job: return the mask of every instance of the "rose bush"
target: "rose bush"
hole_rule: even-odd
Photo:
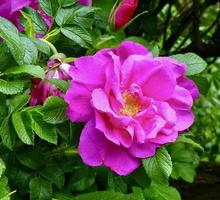
[[[205,109],[195,109],[194,104],[200,95],[204,99],[209,85],[206,79],[209,68],[202,74],[207,65],[204,59],[194,53],[187,53],[189,48],[203,56],[202,46],[215,44],[211,42],[203,43],[211,34],[206,35],[207,30],[212,30],[216,22],[210,24],[211,28],[205,26],[211,22],[202,21],[205,16],[201,15],[202,27],[194,26],[193,31],[188,27],[177,23],[185,16],[185,5],[182,1],[170,2],[123,0],[119,1],[97,0],[0,0],[0,166],[0,199],[61,200],[81,200],[88,199],[125,200],[129,199],[158,200],[180,200],[180,195],[175,188],[169,185],[170,178],[177,180],[181,179],[192,184],[196,176],[196,172],[203,149],[197,142],[200,136],[193,134],[196,129],[191,127],[195,120],[198,126],[201,116],[205,116]],[[184,31],[180,38],[179,26],[190,31],[189,35]],[[194,13],[196,5],[187,4],[187,9],[192,7]],[[204,37],[201,43],[193,39]],[[203,3],[211,6],[215,1]],[[192,19],[200,17],[196,12]],[[191,23],[190,16],[184,22]],[[216,61],[208,58],[209,64]],[[209,103],[204,106],[210,111]],[[205,58],[212,50],[207,50]],[[192,45],[187,47],[191,39]],[[199,50],[195,48],[200,43]],[[204,32],[195,36],[200,31]]]

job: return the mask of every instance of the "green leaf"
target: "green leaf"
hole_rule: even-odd
[[[189,163],[182,163],[174,162],[173,167],[173,169],[171,177],[175,179],[181,178],[187,182],[191,183],[193,182],[196,175],[196,173],[195,169],[193,165]]]
[[[29,145],[33,145],[34,143],[34,134],[30,126],[31,122],[31,121],[30,117],[26,114],[25,113],[15,112],[16,113],[12,114],[12,122],[19,138],[20,138],[22,142]]]
[[[0,157],[0,179],[1,179],[6,169],[6,167],[4,162]],[[1,188],[0,187],[0,189],[1,189]]]
[[[14,130],[11,129],[9,122],[9,117],[5,118],[2,122],[2,123],[0,127],[0,134],[3,144],[9,148],[11,150],[12,150],[15,144],[15,134]]]
[[[8,74],[19,74],[26,73],[39,78],[44,79],[45,75],[43,68],[37,65],[21,65],[23,66],[18,66],[10,68],[3,73]]]
[[[67,89],[68,91],[69,85],[70,85],[68,81],[58,79],[54,78],[53,79],[49,79],[45,81],[54,85],[63,92],[66,93]]]
[[[73,24],[79,24],[83,27],[85,28],[89,28],[93,26],[92,25],[94,21],[94,19],[95,11],[99,9],[96,8],[87,6],[83,6],[76,10],[77,11],[73,14],[75,14],[75,17],[73,22],[75,23]]]
[[[60,6],[63,7],[68,7],[73,5],[76,4],[77,1],[75,0],[58,0]]]
[[[17,31],[16,27],[10,22],[4,18],[0,17],[0,36],[5,40],[7,45],[11,52],[14,58],[18,64],[23,64],[23,60],[25,53],[25,51]]]
[[[64,8],[60,8],[57,13],[55,20],[56,22],[59,26],[70,25],[76,25],[81,24],[79,25],[85,28],[90,28],[92,25],[94,21],[94,14],[96,10],[97,9],[93,7],[89,7],[83,6],[81,7],[77,6],[79,7]]]
[[[111,172],[109,172],[108,175],[108,189],[117,192],[127,193],[127,185],[123,179],[122,177],[118,176],[117,176]]]
[[[61,123],[65,121],[66,121],[66,117],[65,110],[66,112],[67,105],[63,99],[59,97],[55,96],[51,96],[53,97],[49,97],[44,104],[43,109],[43,120],[47,122],[47,123],[56,124]]]
[[[179,54],[171,56],[173,58],[187,65],[187,68],[186,75],[189,76],[195,75],[201,73],[207,66],[207,64],[205,60],[204,60],[200,57],[194,53],[188,53],[184,54]]]
[[[24,87],[24,82],[22,81],[7,81],[0,79],[0,92],[2,92],[4,94],[10,95],[17,94],[22,92]]]
[[[55,194],[55,198],[51,199],[54,200],[73,200],[74,197],[71,195],[70,194],[58,193],[59,194]]]
[[[204,148],[199,144],[195,142],[195,141],[190,138],[186,137],[185,135],[181,135],[177,140],[176,142],[180,142],[192,145],[194,147],[202,151],[203,152],[204,152]]]
[[[27,7],[23,9],[25,10],[24,11],[30,16],[33,21],[34,25],[34,29],[36,33],[41,34],[46,34],[47,32],[47,27],[44,21],[40,15],[37,11],[31,8]],[[23,23],[22,17],[21,20],[20,18],[21,23],[25,25],[27,23],[25,22]]]
[[[10,99],[9,104],[9,114],[14,113],[12,112],[16,112],[20,110],[27,104],[29,100],[29,95],[25,93],[24,94],[18,95],[13,98]]]
[[[56,162],[50,162],[42,171],[41,169],[40,175],[52,183],[53,183],[61,190],[64,185],[64,181],[65,181],[64,177],[64,173],[63,172],[59,166]]]
[[[39,39],[35,38],[36,39],[32,39],[33,42],[39,51],[47,55],[51,55],[51,51],[49,46],[48,45],[48,44],[43,41]]]
[[[35,45],[31,40],[31,39],[24,37],[22,37],[20,38],[21,44],[24,48],[25,51],[23,59],[23,64],[32,64],[36,63],[38,54],[38,51]]]
[[[16,34],[18,34],[18,31],[15,25],[8,20],[3,17],[0,17],[0,30],[1,30],[0,32],[4,32],[7,31],[5,32],[9,31],[12,32]]]
[[[92,42],[92,38],[89,32],[85,29],[79,26],[75,26],[73,27],[67,27],[61,28],[61,31],[63,34],[65,36],[76,43],[85,48],[89,48],[91,46]]]
[[[0,70],[3,70],[6,65],[10,62],[11,63],[13,59],[6,44],[6,42],[1,42],[0,45],[0,59],[1,57],[0,62]]]
[[[45,13],[50,16],[54,16],[56,13],[58,6],[59,6],[57,0],[39,0],[39,2],[40,6]]]
[[[31,15],[28,14],[22,11],[21,12],[22,16],[26,19],[27,22],[25,26],[25,31],[26,35],[32,38],[36,37],[35,36],[35,32],[33,19],[32,19]]]
[[[144,169],[147,174],[154,182],[162,184],[166,184],[168,183],[168,179],[171,174],[172,170],[172,163],[170,155],[164,147],[163,147],[159,149],[158,148],[156,155],[153,156],[153,157],[145,159],[142,161]]]
[[[62,26],[68,24],[72,24],[73,21],[75,17],[74,11],[75,13],[76,8],[72,8],[72,7],[70,8],[60,8],[57,13],[55,20],[57,24],[57,25]]]
[[[169,186],[163,185],[152,184],[150,187],[144,190],[144,194],[146,199],[149,200],[181,200],[180,194],[178,192],[175,188]]]
[[[33,170],[38,170],[42,168],[45,164],[45,159],[43,154],[36,149],[32,147],[27,147],[23,150],[18,152],[16,155],[17,158],[21,164]]]
[[[190,76],[189,78],[195,82],[198,87],[200,93],[204,95],[205,95],[207,94],[210,87],[210,84],[208,80],[206,80],[208,79],[201,76]]]
[[[56,131],[55,126],[51,125],[47,123],[41,119],[43,117],[40,115],[33,115],[32,118],[32,128],[39,137],[53,144],[57,144],[57,135]]]
[[[190,163],[193,162],[193,161],[195,158],[197,154],[198,153],[192,150],[194,149],[184,149],[186,148],[179,150],[172,152],[171,151],[171,156],[173,161],[184,162]]]
[[[73,174],[70,178],[67,186],[71,191],[75,192],[79,192],[84,190],[90,187],[94,184],[95,180],[95,175],[96,175],[94,170],[90,168],[86,167],[82,168],[82,167],[77,170],[75,170]]]
[[[4,178],[0,179],[0,199],[3,200],[10,200],[10,191],[8,185],[8,180],[5,176]]]
[[[35,177],[37,178],[33,178],[30,182],[30,186],[29,184],[30,190],[30,200],[48,200],[52,198],[52,187],[51,183],[43,179],[39,178]]]
[[[132,186],[132,190],[135,195],[136,195],[136,199],[141,200],[145,200],[144,194],[142,189],[143,188],[139,187],[134,186],[133,188]]]

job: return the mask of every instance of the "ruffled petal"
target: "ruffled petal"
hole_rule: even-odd
[[[161,67],[156,70],[151,75],[146,81],[142,88],[143,93],[147,96],[152,98],[155,100],[163,101],[171,97],[172,94],[174,90],[176,83],[175,77],[173,75],[171,70],[165,66],[159,66]]]
[[[176,130],[181,131],[183,131],[187,129],[192,125],[194,120],[194,116],[192,112],[190,111],[184,111],[178,110],[176,111],[177,119],[176,126]]]
[[[200,94],[199,95],[199,90],[195,83],[191,80],[186,77],[182,77],[178,79],[177,84],[182,87],[188,90],[190,93],[193,99],[194,100],[198,99]]]
[[[91,93],[89,89],[83,85],[76,83],[72,83],[65,96],[64,97],[65,100],[68,104],[67,115],[69,119],[73,122],[85,122],[89,120],[92,117],[93,113],[93,112],[90,101],[91,99]]]
[[[152,58],[152,54],[147,50],[147,48],[140,44],[129,41],[123,41],[120,46],[114,49],[113,48],[113,53],[119,57],[122,64],[129,56],[134,55],[141,55],[145,56],[149,58]]]
[[[108,167],[115,172],[120,175],[127,175],[139,167],[140,163],[140,160],[131,156],[123,147],[115,145],[107,140],[105,138],[101,132],[99,130],[95,129],[95,124],[93,120],[90,120],[86,125],[83,130],[80,138],[79,151],[81,157],[84,163],[85,163],[91,166],[99,166],[103,164]]]
[[[145,144],[133,143],[133,145],[129,148],[129,152],[133,155],[132,156],[139,158],[147,158],[152,156],[155,155],[156,151],[156,149],[160,146],[158,145],[153,143],[147,142],[143,143]]]
[[[185,73],[187,68],[185,64],[181,63],[178,61],[169,57],[159,57],[155,58],[155,60],[159,61],[162,65],[167,67],[171,69],[172,71],[172,73],[176,80],[177,79],[181,77],[184,76]]]
[[[192,96],[191,95],[189,91],[184,88],[177,85],[175,88],[174,92],[170,99],[168,100],[167,101],[167,102],[172,108],[180,110],[190,110],[192,106],[193,102]]]
[[[106,49],[101,51],[100,51],[93,56],[86,56],[78,58],[74,63],[75,65],[74,67],[70,68],[70,74],[72,78],[72,82],[77,83],[83,84],[91,91],[97,88],[103,87],[105,82],[105,73],[107,65],[111,67],[113,63],[111,58],[108,53],[110,51]]]
[[[13,14],[15,12],[19,11],[25,7],[29,6],[31,4],[31,0],[21,0],[23,1],[19,0],[14,0],[10,1],[11,3],[11,14]]]
[[[104,161],[104,165],[108,167],[119,175],[124,176],[128,175],[140,166],[140,159],[136,158],[132,156],[123,148],[119,146],[113,145],[109,145],[107,150],[106,153]]]
[[[94,120],[90,120],[85,126],[82,132],[80,137],[79,148],[79,152],[83,162],[91,166],[99,166],[103,164],[104,157],[106,154],[106,150],[108,146],[108,142],[107,141],[101,132],[95,128],[95,125]]]
[[[171,143],[175,142],[178,137],[178,132],[175,130],[171,130],[173,129],[169,130],[169,134],[166,133],[166,134],[163,133],[163,129],[157,136],[158,137],[149,140],[150,142],[155,143],[161,145],[169,143]]]

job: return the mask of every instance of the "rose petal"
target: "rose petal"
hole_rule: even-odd
[[[104,165],[108,167],[119,175],[124,176],[129,174],[132,172],[140,166],[140,160],[132,156],[123,148],[119,146],[113,145],[109,145],[107,150],[106,153],[104,161]]]
[[[156,150],[159,146],[159,145],[152,143],[147,142],[143,144],[136,143],[132,143],[134,144],[129,148],[129,152],[134,156],[140,158],[147,158],[152,156],[155,155]]]
[[[144,94],[154,99],[154,100],[158,100],[162,101],[167,99],[170,98],[174,90],[176,83],[175,77],[173,75],[171,70],[165,66],[161,66],[157,71],[156,69],[147,80],[144,85],[142,89]]]
[[[152,54],[147,50],[147,48],[137,43],[136,43],[129,41],[123,41],[120,46],[114,49],[113,52],[115,55],[119,56],[121,63],[123,63],[129,56],[134,55],[142,55],[147,57],[152,58]]]
[[[181,77],[180,79],[179,77],[177,84],[182,87],[188,90],[190,93],[193,99],[194,100],[198,99],[200,94],[199,95],[199,91],[198,88],[194,82],[186,77]]]
[[[183,131],[187,129],[192,125],[194,120],[194,116],[192,112],[190,111],[184,111],[178,110],[176,111],[177,119],[176,126],[176,130],[181,131]]]
[[[65,100],[68,104],[67,115],[69,119],[73,122],[84,122],[88,121],[91,117],[93,113],[93,109],[92,111],[90,100],[91,100],[91,92],[83,85],[76,83],[72,83],[69,89],[64,97]]]
[[[178,86],[176,86],[173,94],[169,100],[167,100],[168,103],[172,108],[180,110],[190,110],[192,106],[193,102],[192,96],[191,95],[189,91],[182,87]]]
[[[104,158],[104,157],[106,153],[106,149],[108,145],[107,140],[106,140],[101,132],[95,128],[95,125],[94,120],[90,120],[85,126],[82,132],[80,137],[79,148],[79,152],[83,162],[91,166],[98,166],[102,165]]]

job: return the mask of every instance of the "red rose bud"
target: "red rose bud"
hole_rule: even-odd
[[[113,10],[110,16],[110,24],[111,22],[114,26],[115,30],[117,30],[123,27],[130,21],[134,14],[136,10],[138,4],[138,0],[122,0],[116,8],[117,9]]]

